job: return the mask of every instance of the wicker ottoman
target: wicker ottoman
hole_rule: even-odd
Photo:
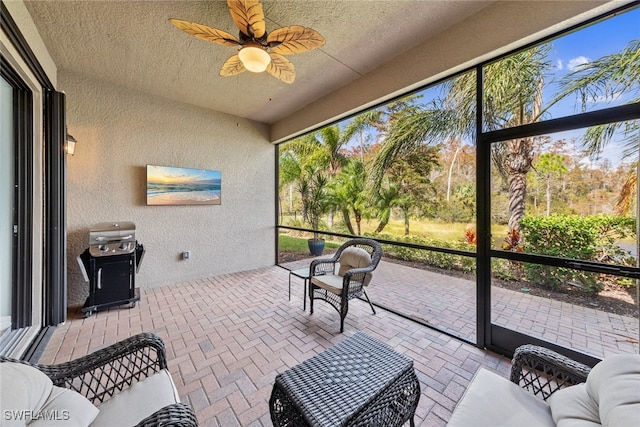
[[[411,360],[364,333],[358,332],[353,336],[277,376],[270,399],[270,413],[274,426],[401,426],[408,420],[414,425],[413,419],[420,396],[420,386]]]

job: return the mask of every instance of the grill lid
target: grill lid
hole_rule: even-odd
[[[97,224],[89,230],[89,251],[92,256],[106,256],[132,253],[135,249],[135,225],[131,222],[107,222]]]

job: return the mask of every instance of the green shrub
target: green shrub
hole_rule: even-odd
[[[412,248],[385,244],[383,248],[386,254],[406,261],[417,262],[436,267],[451,270],[457,270],[467,272],[475,272],[475,258],[464,256],[451,254],[429,250]],[[411,236],[400,236],[385,234],[376,234],[369,236],[381,239],[415,244],[476,252],[475,245],[464,242],[457,242],[447,241]]]
[[[308,254],[309,253],[308,244],[308,237],[302,237],[298,236],[295,232],[290,231],[288,234],[279,234],[279,250],[282,252],[288,252]],[[342,242],[340,242],[325,240],[325,249],[327,250],[334,249],[340,246]]]
[[[508,281],[517,281],[522,279],[522,265],[520,262],[499,258],[493,258],[491,261],[492,275],[496,278]]]
[[[635,219],[605,215],[587,216],[569,215],[565,216],[527,216],[521,221],[520,231],[524,240],[524,252],[533,253],[573,259],[625,265],[633,265],[634,260],[630,253],[616,245],[617,241],[635,234]],[[543,284],[555,289],[564,284],[572,284],[583,288],[592,293],[598,293],[604,285],[598,274],[563,268],[531,264],[526,264],[524,268],[527,279],[533,282]]]

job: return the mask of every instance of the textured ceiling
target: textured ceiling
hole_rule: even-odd
[[[263,1],[267,31],[290,25],[301,25],[313,28],[325,37],[327,43],[318,50],[287,56],[296,68],[296,81],[289,86],[265,73],[257,74],[246,72],[234,77],[219,77],[220,67],[236,49],[196,39],[175,28],[168,22],[169,18],[186,19],[237,34],[225,1],[125,1],[121,0],[99,1],[39,1],[25,0],[25,5],[60,72],[71,71],[136,90],[269,124],[279,121],[328,93],[356,81],[362,76],[489,5],[492,1],[410,0],[333,0]]]

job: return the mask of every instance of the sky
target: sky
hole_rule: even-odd
[[[181,168],[149,165],[147,167],[147,178],[148,182],[171,184],[183,184],[205,182],[219,181],[221,177],[220,171],[205,170],[197,169]]]
[[[640,6],[632,10],[570,33],[551,41],[551,47],[548,58],[554,67],[547,78],[547,84],[544,91],[545,103],[552,99],[557,88],[553,82],[575,69],[579,65],[620,51],[626,47],[631,41],[640,39]],[[547,118],[554,118],[563,117],[581,112],[582,105],[577,97],[571,95],[550,109]],[[622,144],[614,139],[607,147],[606,152],[601,155],[607,158],[615,165],[621,161]],[[606,102],[588,103],[587,112],[623,104],[629,100],[632,95],[628,94],[617,99]],[[440,89],[437,85],[422,91],[423,96],[419,102],[426,103],[435,97],[442,96]],[[577,130],[551,136],[555,138],[578,139],[583,134],[584,130]],[[371,134],[368,139],[372,141],[376,138]],[[634,97],[640,97],[640,92],[635,92]]]
[[[553,41],[549,59],[555,64],[554,78],[560,78],[575,69],[575,67],[588,62],[623,50],[632,41],[640,38],[640,7],[628,12],[603,21],[561,37]],[[580,111],[580,105],[576,105],[575,100],[568,100],[561,105],[562,110],[553,115],[556,117]],[[620,105],[629,100],[629,95],[611,103],[599,103],[590,109],[604,108],[614,105]]]
[[[555,82],[572,71],[578,66],[593,60],[622,51],[632,41],[640,39],[640,6],[632,10],[562,36],[550,42],[551,46],[547,59],[553,64],[553,68],[547,76],[543,92],[545,104],[554,98],[557,88]],[[582,105],[578,96],[571,95],[550,108],[546,118],[559,118],[582,112]],[[615,136],[599,157],[608,159],[615,166],[626,160],[622,157],[623,146],[619,136]],[[634,94],[628,93],[619,97],[601,102],[589,102],[586,107],[588,112],[624,104],[634,97],[640,97],[640,92],[637,88]],[[576,140],[577,145],[580,146],[580,138],[584,133],[584,129],[549,135],[556,139]],[[420,102],[425,103],[438,96],[442,96],[441,89],[437,86],[422,91],[423,97]]]
[[[640,39],[640,8],[636,8],[630,11],[605,20],[556,39],[552,43],[549,59],[554,62],[553,78],[558,79],[573,71],[575,67],[593,60],[622,51],[632,41]],[[561,117],[581,112],[582,105],[578,98],[572,96],[558,103],[550,112],[553,117]],[[620,136],[615,136],[599,157],[609,159],[614,166],[625,160],[622,154],[624,148]],[[587,111],[594,111],[600,109],[624,104],[634,97],[638,98],[640,94],[637,90],[634,94],[626,93],[615,99],[611,99],[601,102],[588,102]],[[583,134],[582,130],[566,132],[560,136],[567,139],[578,138]],[[550,85],[549,89],[552,93],[555,87]],[[546,98],[550,99],[551,95]]]

